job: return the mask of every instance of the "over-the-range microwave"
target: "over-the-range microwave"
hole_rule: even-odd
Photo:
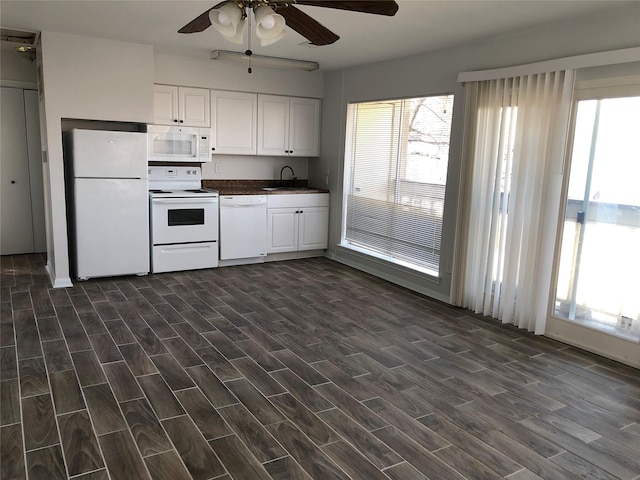
[[[211,131],[209,128],[174,126],[148,125],[147,129],[148,139],[148,161],[177,162],[211,162],[211,157],[210,145]]]

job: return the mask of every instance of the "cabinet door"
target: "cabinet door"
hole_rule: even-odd
[[[178,124],[178,87],[166,85],[154,85],[154,120],[155,124],[164,125],[173,125]]]
[[[236,92],[226,92],[211,90],[211,97],[212,154],[231,154],[256,155],[257,104],[257,94]]]
[[[203,127],[210,127],[210,111],[209,90],[207,89],[183,87],[178,87],[179,105],[179,123],[186,126]]]
[[[296,251],[298,240],[298,208],[282,208],[280,209],[268,209],[268,253],[278,253]]]
[[[259,155],[268,155],[281,156],[289,154],[289,97],[265,95],[258,95],[258,144],[257,151]]]
[[[289,144],[289,154],[295,156],[310,157],[319,156],[320,122],[320,99],[296,98],[290,98]]]
[[[328,238],[328,217],[329,219],[328,207],[306,207],[300,209],[299,219],[298,250],[308,250],[323,249],[327,248]]]

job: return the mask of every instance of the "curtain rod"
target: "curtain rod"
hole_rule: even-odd
[[[560,70],[584,68],[601,66],[636,62],[640,62],[640,47],[633,47],[624,49],[586,54],[549,60],[533,63],[501,68],[495,69],[472,71],[459,73],[457,81],[461,83],[475,81],[491,80]]]

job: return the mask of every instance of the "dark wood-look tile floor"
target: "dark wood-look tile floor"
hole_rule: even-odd
[[[394,479],[640,479],[640,371],[454,308],[323,258],[136,277],[88,280],[68,289],[50,289],[41,255],[1,256],[0,349],[0,479],[5,480],[129,480]]]

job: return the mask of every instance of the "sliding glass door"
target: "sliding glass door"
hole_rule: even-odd
[[[555,304],[555,316],[606,332],[634,340],[640,339],[640,96],[610,98],[600,97],[577,101],[573,135],[569,183],[564,222]]]

